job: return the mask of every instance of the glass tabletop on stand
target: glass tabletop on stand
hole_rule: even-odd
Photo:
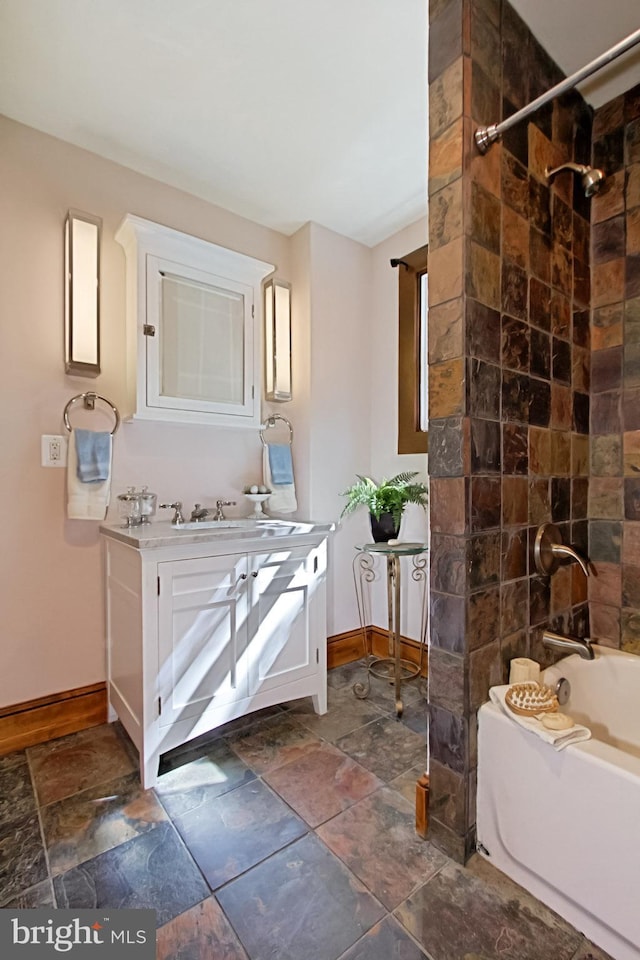
[[[417,542],[389,541],[391,542],[373,542],[355,546],[355,550],[359,552],[376,553],[387,555],[410,556],[415,556],[428,550],[428,544]]]

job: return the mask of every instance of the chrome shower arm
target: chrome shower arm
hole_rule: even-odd
[[[582,175],[587,172],[589,168],[585,165],[572,162],[567,162],[553,169],[546,167],[544,172],[547,179],[554,177],[557,173],[567,169],[571,170],[580,175]]]

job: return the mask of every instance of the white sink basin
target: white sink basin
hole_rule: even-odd
[[[206,529],[210,531],[218,529],[222,531],[240,526],[240,524],[231,520],[219,521],[212,520],[210,521],[191,521],[173,525],[173,529],[177,531],[183,530],[186,531],[201,530]]]
[[[111,523],[102,525],[100,529],[106,535],[122,541],[138,549],[148,549],[158,547],[170,547],[180,542],[206,544],[207,540],[220,539],[220,543],[211,549],[218,549],[221,544],[248,541],[274,541],[278,539],[318,533],[330,533],[334,524],[317,524],[295,520],[282,520],[271,518],[260,520],[249,518],[231,518],[223,520],[189,521],[176,526],[167,520],[141,525],[137,527],[123,528],[121,524]]]

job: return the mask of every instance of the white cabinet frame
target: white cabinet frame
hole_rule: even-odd
[[[125,217],[114,237],[124,248],[126,256],[127,324],[127,417],[140,419],[213,424],[219,426],[242,426],[258,428],[260,424],[261,376],[260,349],[261,345],[262,311],[261,281],[276,269],[273,265],[130,214]],[[243,296],[245,328],[244,351],[244,389],[242,404],[213,404],[168,397],[158,398],[158,373],[159,343],[161,336],[160,298],[156,278],[163,262],[171,274],[188,279],[197,277],[204,282],[239,293]],[[153,377],[148,376],[150,363],[156,364]]]

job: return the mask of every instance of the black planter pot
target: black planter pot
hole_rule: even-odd
[[[400,527],[395,525],[394,519],[391,513],[386,512],[381,514],[379,520],[372,514],[370,514],[370,521],[372,536],[374,542],[386,542],[392,539],[397,539]]]

